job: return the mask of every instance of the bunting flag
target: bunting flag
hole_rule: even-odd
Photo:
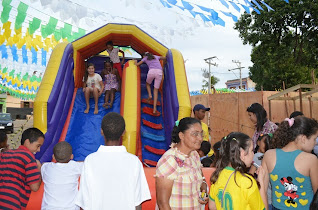
[[[233,21],[236,22],[238,21],[238,17],[241,13],[241,8],[243,8],[245,12],[250,13],[251,10],[254,10],[258,14],[262,13],[259,11],[264,11],[262,4],[266,7],[269,12],[275,10],[263,1],[255,0],[239,0],[235,1],[229,0],[217,0],[223,7],[223,9],[215,9],[193,3],[183,0],[178,1],[176,0],[160,0],[161,4],[166,8],[173,8],[175,7],[188,12],[192,15],[193,18],[200,17],[204,23],[212,21],[213,25],[218,25],[225,26],[225,22],[219,16],[219,12],[226,16],[232,18]],[[236,11],[230,11],[233,7]],[[290,2],[287,0],[283,0],[287,3]],[[237,12],[237,15],[233,14],[233,12]],[[219,6],[216,8],[220,8]]]
[[[33,100],[39,87],[48,61],[47,59],[50,55],[54,47],[60,42],[66,41],[71,42],[86,34],[86,30],[71,25],[67,23],[62,23],[63,27],[57,27],[62,24],[55,18],[49,16],[47,20],[48,21],[42,20],[43,16],[39,17],[34,17],[34,14],[29,14],[29,6],[22,1],[17,4],[13,4],[11,0],[2,0],[2,4],[1,19],[2,25],[0,33],[0,67],[0,91],[9,93],[11,95],[26,100]],[[81,13],[86,13],[79,8]],[[13,5],[18,5],[13,9]]]

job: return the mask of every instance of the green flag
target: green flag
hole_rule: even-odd
[[[29,34],[31,35],[38,29],[39,29],[41,22],[41,20],[37,18],[34,17],[32,21],[29,22],[29,27],[28,31],[29,29]]]
[[[12,0],[3,0],[2,3],[3,9],[1,15],[1,21],[2,23],[6,23],[8,21],[10,12],[12,8],[12,6],[10,4]]]
[[[25,19],[27,14],[26,14],[28,7],[28,5],[27,5],[22,2],[20,2],[17,11],[18,9],[18,13],[16,17],[15,24],[15,29],[17,30],[21,28],[23,23]]]

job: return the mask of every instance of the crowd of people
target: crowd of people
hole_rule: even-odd
[[[251,110],[252,106],[260,107],[260,104],[254,104],[247,108],[248,115],[255,126],[255,135],[259,133],[256,142],[246,134],[238,132],[232,132],[224,137],[212,146],[213,153],[210,157],[211,143],[208,138],[204,141],[205,133],[200,119],[187,117],[176,122],[171,135],[172,142],[171,147],[160,159],[157,164],[155,176],[156,190],[156,209],[203,209],[207,203],[210,209],[317,209],[318,169],[318,160],[313,150],[317,144],[318,130],[318,124],[316,120],[305,117],[299,114],[293,118],[287,118],[272,130],[263,127],[274,124],[268,120],[263,109]],[[55,145],[53,152],[53,161],[41,164],[33,155],[39,151],[45,137],[41,131],[36,128],[30,128],[24,131],[21,138],[21,145],[18,149],[10,150],[7,145],[7,137],[4,132],[0,132],[0,209],[25,209],[31,192],[38,190],[42,181],[44,182],[44,191],[41,209],[141,209],[141,204],[145,201],[151,199],[150,193],[143,167],[138,157],[127,152],[125,147],[120,144],[120,138],[125,130],[125,121],[121,115],[111,112],[104,116],[101,126],[101,131],[105,140],[105,145],[101,145],[97,151],[87,156],[84,162],[73,162],[72,146],[68,143],[62,141]],[[208,186],[202,171],[202,166],[215,168],[210,178],[211,186]],[[196,116],[196,111],[209,111],[203,105],[199,105],[202,109],[193,108]],[[263,113],[262,121],[264,126],[259,128],[259,112]],[[81,182],[77,183],[80,176]]]

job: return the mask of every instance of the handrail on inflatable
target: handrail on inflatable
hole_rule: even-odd
[[[137,155],[137,143],[140,137],[140,117],[141,113],[140,112],[141,105],[140,92],[140,69],[135,65],[132,59],[125,64],[123,72],[122,84],[121,97],[121,115],[124,117],[126,125],[125,134],[124,133],[122,144],[126,147],[127,151],[133,154]]]
[[[72,44],[64,43],[59,43],[53,51],[44,76],[34,104],[34,126],[40,129],[45,135],[45,140],[40,152],[36,154],[36,158],[43,162],[52,160],[53,149],[54,145],[58,142],[70,107],[74,88],[74,84],[73,69],[74,65],[73,58],[73,51]]]

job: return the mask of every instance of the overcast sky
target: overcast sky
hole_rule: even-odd
[[[71,24],[83,28],[88,32],[108,23],[128,23],[136,25],[161,42],[169,48],[174,48],[180,50],[186,62],[186,68],[189,86],[190,91],[201,89],[203,76],[202,78],[201,68],[209,68],[203,59],[214,56],[218,58],[214,60],[218,65],[217,67],[212,67],[211,72],[221,80],[215,87],[220,88],[225,87],[225,82],[239,77],[239,72],[235,70],[236,76],[227,69],[237,68],[236,64],[231,60],[239,60],[245,68],[242,70],[242,77],[248,77],[248,66],[252,65],[250,60],[251,46],[243,45],[238,35],[238,32],[233,29],[234,23],[231,18],[222,15],[221,11],[229,11],[238,16],[240,14],[232,8],[227,9],[217,0],[210,1],[206,0],[187,0],[190,2],[214,9],[226,23],[225,27],[204,23],[200,17],[193,18],[189,12],[181,10],[175,7],[171,9],[163,7],[159,0],[72,0],[24,0],[29,6],[29,12],[35,7],[34,13],[42,13],[42,19],[49,19],[50,15],[58,19]],[[74,14],[74,10],[79,11]]]

